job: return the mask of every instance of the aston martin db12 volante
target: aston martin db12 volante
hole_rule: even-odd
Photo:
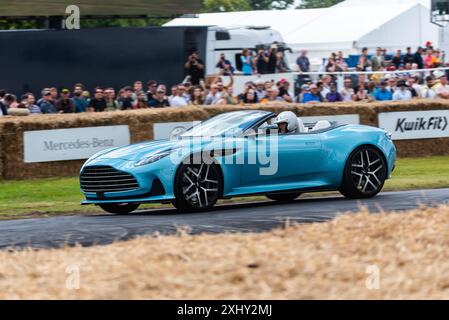
[[[134,211],[140,204],[156,202],[171,203],[181,211],[200,211],[213,207],[218,199],[256,195],[264,195],[275,201],[290,201],[299,197],[301,193],[338,190],[347,198],[368,198],[378,194],[394,169],[396,158],[396,149],[388,132],[374,127],[325,121],[305,123],[295,116],[297,123],[284,126],[274,113],[263,111],[237,111],[217,115],[168,140],[150,141],[101,151],[86,161],[80,172],[81,189],[85,196],[84,204],[94,204],[111,213],[124,214]],[[281,128],[294,129],[283,133]]]

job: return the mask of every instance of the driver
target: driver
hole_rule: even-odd
[[[274,123],[278,125],[278,133],[281,134],[286,134],[296,132],[298,128],[298,119],[296,115],[292,112],[290,111],[286,111],[279,114]]]

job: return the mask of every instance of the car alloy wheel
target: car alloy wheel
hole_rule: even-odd
[[[380,152],[375,148],[368,146],[363,146],[363,147],[356,149],[351,155],[346,167],[341,190],[342,194],[350,198],[366,198],[374,196],[382,190],[385,180],[386,180],[387,170],[386,164]]]
[[[212,207],[220,197],[222,181],[217,164],[213,163],[203,163],[199,164],[194,164],[182,165],[178,173],[176,199],[174,204],[177,208],[188,211],[193,210],[203,210]]]

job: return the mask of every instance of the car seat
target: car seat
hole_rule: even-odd
[[[299,118],[298,117],[298,122],[297,126],[296,133],[306,133],[308,132],[308,128],[304,125],[303,121]]]
[[[326,120],[319,120],[315,125],[310,131],[311,132],[313,132],[326,129],[331,127],[332,126],[330,122]]]

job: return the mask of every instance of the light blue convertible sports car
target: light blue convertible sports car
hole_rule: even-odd
[[[150,141],[102,151],[88,159],[80,170],[80,185],[86,199],[81,204],[94,204],[111,213],[124,214],[134,211],[140,204],[156,202],[171,203],[181,211],[197,211],[209,209],[221,198],[229,198],[241,196],[265,195],[274,201],[291,201],[304,192],[327,191],[338,190],[348,198],[368,198],[378,194],[394,169],[396,158],[396,150],[389,133],[377,128],[361,125],[351,125],[325,121],[305,124],[295,116],[296,123],[290,124],[268,111],[238,111],[221,114],[201,123],[169,140]]]

